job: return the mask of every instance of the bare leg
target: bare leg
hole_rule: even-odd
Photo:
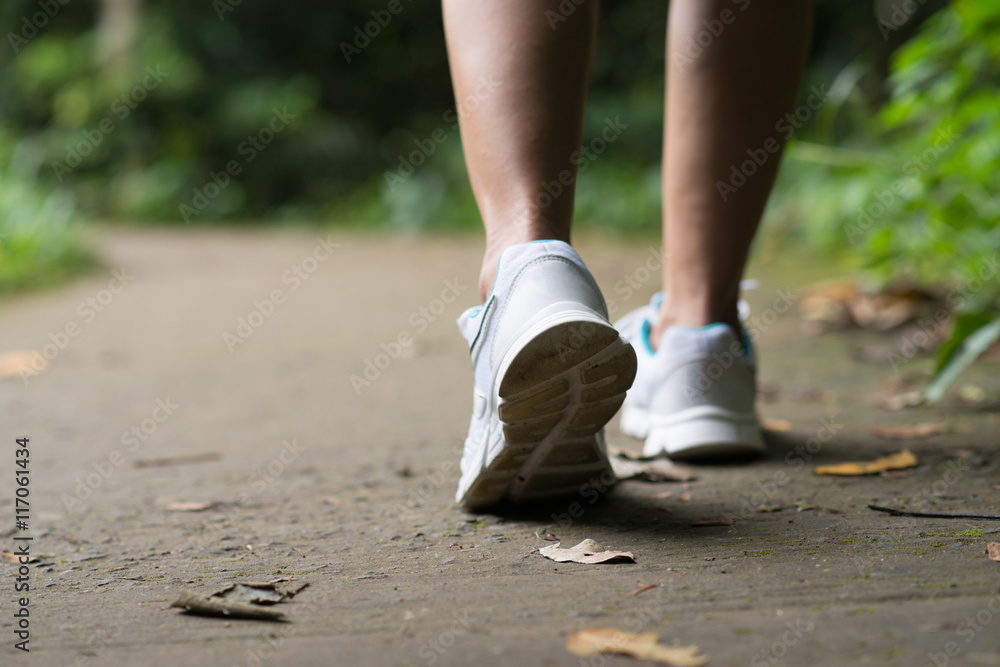
[[[486,250],[479,285],[480,295],[484,300],[491,289],[500,252],[512,244],[541,239],[569,240],[573,208],[576,167],[571,161],[572,154],[580,149],[585,100],[597,20],[597,0],[587,0],[563,21],[550,25],[546,9],[558,15],[558,0],[443,0],[444,18],[453,82],[457,101],[466,99],[482,86],[481,78],[495,84],[497,91],[480,99],[478,107],[459,120],[469,177],[486,230]],[[572,182],[553,198],[542,185],[558,181],[563,171],[572,175]]]
[[[664,300],[659,319],[652,328],[651,341],[655,347],[668,325],[699,326],[722,321],[738,328],[737,310],[738,288],[750,246],[775,178],[785,135],[774,126],[794,107],[808,44],[812,8],[807,0],[708,0],[673,0],[670,9],[667,50],[668,61],[664,150],[664,240],[667,259],[664,270]],[[749,160],[748,149],[760,157],[759,148],[767,152],[767,161],[734,192],[720,192],[718,182],[730,184],[731,168]],[[730,19],[711,43],[700,49],[689,47],[706,28],[705,23],[721,19]]]

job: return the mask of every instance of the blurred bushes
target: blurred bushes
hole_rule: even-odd
[[[838,78],[818,126],[834,127],[840,117],[850,119],[838,130],[816,131],[814,141],[792,145],[776,198],[776,210],[816,249],[850,256],[855,264],[868,268],[884,279],[908,279],[926,283],[962,284],[987,271],[1000,246],[1000,4],[962,0],[932,16],[892,59],[887,102],[877,110],[856,93],[857,66],[847,67]],[[990,280],[968,296],[964,309],[996,311],[1000,285],[995,269]]]
[[[16,143],[8,133],[0,131],[0,295],[19,289],[52,285],[95,265],[94,257],[86,251],[81,241],[79,223],[71,197],[61,190],[49,190],[38,186],[37,173],[41,166],[39,153],[24,143],[15,149]]]
[[[175,222],[308,220],[405,229],[472,227],[479,223],[462,159],[438,3],[399,2],[392,14],[389,2],[293,0],[278,6],[232,0],[105,0],[61,5],[57,0],[10,0],[0,8],[9,47],[0,51],[0,162],[7,175],[3,187],[36,202],[35,214],[62,201],[52,228],[69,228],[73,216],[124,222],[171,221]],[[974,269],[986,247],[996,247],[997,78],[1000,35],[994,3],[959,2],[937,15],[945,0],[820,0],[806,85],[823,84],[832,90],[830,101],[797,133],[772,206],[773,224],[825,252],[840,251],[888,274],[936,280]],[[666,3],[656,0],[604,2],[584,139],[597,137],[607,118],[619,118],[630,126],[580,177],[577,214],[581,221],[628,232],[658,229],[660,216],[660,165]],[[433,138],[432,147],[405,178],[393,178],[412,152]],[[915,170],[913,161],[948,141],[947,147]],[[289,121],[275,131],[277,115]]]
[[[398,14],[388,12],[389,2],[293,0],[279,6],[232,1],[103,0],[96,3],[41,2],[58,9],[32,32],[27,25],[40,10],[39,0],[10,0],[0,10],[11,49],[0,50],[0,125],[42,154],[41,185],[68,189],[84,216],[123,221],[184,220],[181,205],[204,204],[188,221],[322,219],[417,228],[476,224],[477,218],[463,167],[457,130],[443,118],[453,105],[439,4],[400,0]],[[604,3],[588,118],[588,133],[599,131],[605,117],[621,116],[631,127],[581,180],[580,217],[632,229],[657,227],[659,196],[655,183],[660,157],[666,4],[659,0]],[[877,79],[893,42],[905,37],[906,28],[884,41],[868,1],[820,1],[812,69],[820,73],[867,49]],[[440,127],[449,137],[400,188],[387,188],[385,176],[412,147]],[[296,117],[252,162],[239,150],[242,144],[265,128],[276,108]],[[235,159],[241,172],[221,187],[219,175]]]

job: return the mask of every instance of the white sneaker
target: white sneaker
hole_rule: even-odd
[[[595,281],[575,251],[562,241],[540,241],[511,246],[501,256],[493,289],[485,304],[466,311],[458,320],[460,330],[469,343],[475,376],[473,411],[461,464],[461,475],[456,500],[468,508],[489,506],[505,499],[517,502],[580,492],[581,485],[597,477],[605,487],[615,482],[605,451],[603,427],[618,410],[636,373],[636,356],[630,344],[608,322],[605,302]]]
[[[718,323],[699,328],[671,327],[664,332],[658,350],[654,352],[649,341],[650,323],[656,319],[662,297],[658,292],[649,304],[626,315],[616,323],[617,328],[634,346],[638,359],[636,379],[624,402],[621,420],[622,432],[645,440],[643,452],[647,457],[664,454],[673,459],[696,459],[742,457],[760,454],[765,448],[755,405],[756,385],[756,360],[748,337],[746,349],[730,325]]]

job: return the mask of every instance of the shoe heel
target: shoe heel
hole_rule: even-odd
[[[651,424],[644,445],[644,454],[655,455],[663,451],[672,459],[715,459],[758,457],[766,450],[759,423],[755,416],[729,415],[703,415],[666,424]]]

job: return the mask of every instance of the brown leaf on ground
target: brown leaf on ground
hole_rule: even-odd
[[[854,325],[848,305],[854,299],[860,295],[860,289],[852,279],[834,279],[815,283],[806,287],[803,291],[805,293],[798,306],[801,315],[808,325],[807,330],[811,333],[820,333],[828,330],[849,328]]]
[[[309,583],[283,587],[278,586],[276,582],[249,582],[233,584],[211,594],[211,597],[234,601],[265,605],[271,605],[290,600],[307,587]]]
[[[696,475],[691,470],[661,459],[645,460],[638,460],[617,455],[609,458],[613,470],[618,480],[636,479],[653,482],[668,481],[688,481],[696,479]]]
[[[278,591],[275,584],[234,584],[214,593],[211,597],[234,601],[267,605],[275,604],[284,600],[285,596]]]
[[[761,422],[761,427],[765,430],[777,432],[787,432],[792,430],[792,424],[789,420],[781,419],[764,418]]]
[[[196,512],[211,509],[219,504],[215,502],[195,502],[180,501],[167,504],[164,508],[167,511]]]
[[[708,663],[708,659],[697,646],[668,646],[659,643],[657,632],[633,633],[610,627],[595,627],[585,629],[570,635],[566,641],[566,649],[573,655],[584,658],[600,654],[610,654],[626,656],[641,660],[647,660],[676,667],[700,667]]]
[[[38,373],[46,367],[47,361],[41,354],[36,351],[30,350],[13,351],[0,355],[0,379],[10,378],[20,376],[24,371],[33,375]]]
[[[614,562],[635,562],[632,552],[606,550],[603,546],[591,539],[586,539],[571,548],[561,548],[559,543],[542,548],[538,551],[545,557],[558,562],[573,562],[585,564],[596,564]]]
[[[853,476],[875,474],[885,470],[892,470],[910,468],[918,465],[916,457],[908,450],[902,450],[873,460],[865,462],[849,462],[833,465],[817,466],[813,472],[818,475]]]
[[[0,562],[7,563],[20,563],[19,555],[9,551],[5,550],[0,551]],[[39,562],[40,558],[37,556],[31,556],[30,555],[26,563],[32,563]]]
[[[717,518],[719,519],[714,519],[693,521],[689,523],[689,526],[694,527],[730,526],[735,522],[734,518]]]
[[[873,427],[872,432],[877,436],[888,439],[909,439],[924,438],[949,432],[953,429],[949,424],[941,423],[922,423],[910,425],[883,425]]]
[[[996,542],[991,542],[986,544],[987,548],[986,551],[989,559],[993,561],[1000,562],[1000,543]]]
[[[921,292],[904,288],[888,288],[879,294],[871,295],[861,295],[848,303],[848,308],[852,318],[859,326],[880,331],[888,331],[918,317],[921,304],[926,300],[926,295]]]
[[[634,597],[642,593],[652,589],[660,586],[660,584],[652,584],[648,585],[641,585],[637,588],[626,595],[626,597]]]
[[[257,620],[278,621],[286,621],[285,616],[283,612],[251,603],[223,599],[186,591],[170,606],[183,609],[188,613],[195,615]]]
[[[925,290],[909,285],[900,283],[888,285],[873,293],[865,292],[852,279],[833,279],[812,284],[802,290],[804,294],[799,304],[799,310],[807,325],[807,330],[813,334],[830,330],[857,327],[886,331],[900,326],[917,318],[926,304],[933,302],[934,296]]]

